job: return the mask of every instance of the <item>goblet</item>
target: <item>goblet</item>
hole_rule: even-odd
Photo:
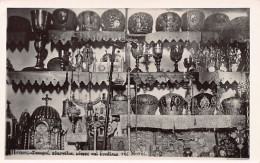
[[[184,46],[180,45],[176,44],[178,45],[172,45],[171,48],[170,57],[173,62],[175,62],[174,64],[175,70],[174,68],[174,72],[179,72],[178,67],[178,63],[182,58],[183,51],[183,47]]]
[[[190,67],[193,65],[193,61],[191,55],[189,58],[185,58],[184,61],[184,67],[187,68],[187,72],[189,72]]]
[[[36,58],[36,65],[33,67],[28,67],[23,69],[23,71],[40,71],[45,70],[44,68],[44,64],[43,62],[45,58],[46,60],[47,55],[45,47],[46,43],[47,43],[48,29],[50,25],[51,19],[51,14],[48,12],[44,10],[34,10],[32,11],[31,12],[31,17],[32,25],[35,36],[35,41],[34,46],[37,53]]]
[[[163,50],[163,46],[161,41],[159,41],[154,45],[153,50],[153,54],[154,52],[153,57],[155,59],[155,63],[157,70],[157,72],[160,72],[160,64],[162,57]]]
[[[139,70],[139,59],[143,57],[143,47],[144,43],[142,42],[134,42],[130,45],[132,45],[131,50],[132,55],[136,60],[136,65],[134,69],[131,71],[134,73],[138,72],[142,72],[140,68]]]

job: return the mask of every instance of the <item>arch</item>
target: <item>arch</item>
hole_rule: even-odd
[[[41,120],[36,122],[32,125],[34,131],[38,125],[41,124],[45,124],[46,125],[48,130],[50,130],[50,126],[45,120]]]

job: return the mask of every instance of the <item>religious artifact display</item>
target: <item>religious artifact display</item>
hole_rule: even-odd
[[[28,110],[26,110],[21,114],[20,119],[18,125],[18,129],[19,131],[17,143],[18,147],[18,149],[28,149],[29,145],[28,142],[29,144],[28,140],[30,139],[28,139],[30,121],[30,113],[29,115]]]
[[[181,18],[177,13],[173,12],[168,12],[164,13],[158,16],[156,20],[156,31],[166,31],[170,32],[179,31],[181,27],[182,23],[182,19]]]
[[[202,31],[204,27],[205,16],[203,12],[198,10],[191,10],[186,12],[182,15],[181,19],[182,17],[182,31]]]
[[[228,59],[228,67],[230,72],[235,72],[237,71],[240,64],[241,62],[242,64],[242,53],[239,47],[237,46],[233,47],[235,46],[228,46],[227,52],[228,54],[227,53],[228,57],[227,55]]]
[[[251,157],[250,152],[250,91],[250,40],[249,36],[250,22],[250,8],[199,8],[195,9],[183,8],[153,8],[149,9],[127,8],[88,8],[68,9],[59,7],[38,9],[22,8],[7,8],[6,70],[6,93],[7,103],[5,123],[5,152],[7,160],[19,155],[70,155],[74,157],[95,157],[99,158],[104,156],[143,157],[200,157],[247,158]],[[45,104],[38,106],[39,100],[43,100]],[[43,92],[45,97],[38,99]],[[31,16],[31,21],[27,20],[27,16]],[[37,53],[35,61],[33,53]],[[11,111],[9,99],[12,103]],[[25,44],[29,47],[23,49]]]
[[[55,57],[50,60],[49,61],[47,64],[47,70],[50,71],[59,71],[72,70],[73,68],[72,64],[70,63],[69,58],[71,54],[68,50],[68,48],[64,45],[63,45],[60,43],[58,43],[57,46],[58,53],[58,57]]]
[[[45,105],[37,108],[35,110],[32,114],[30,119],[30,123],[29,136],[30,134],[29,141],[30,143],[29,148],[32,149],[41,149],[39,150],[48,149],[53,149],[53,150],[57,149],[57,150],[61,149],[61,140],[60,142],[61,136],[61,121],[59,113],[53,107],[49,106],[48,105],[48,101],[52,99],[50,98],[49,98],[47,94],[46,97],[41,99],[45,100]]]
[[[62,9],[57,9],[53,11],[52,15],[53,27],[54,30],[76,30],[78,23],[77,17],[76,15],[73,11],[69,9],[61,8]]]
[[[83,64],[82,62],[83,72],[90,72],[90,66],[93,62],[94,58],[93,53],[93,51],[89,44],[88,44],[83,48],[82,53],[82,58]]]
[[[128,21],[128,29],[130,34],[144,34],[151,33],[152,31],[153,23],[153,19],[151,15],[147,13],[141,12],[137,13],[136,13],[131,16],[130,17]]]
[[[37,53],[36,58],[37,59],[36,64],[34,67],[28,67],[23,69],[23,71],[40,71],[45,70],[43,61],[46,59],[48,52],[45,48],[45,46],[47,43],[48,29],[50,28],[51,18],[51,14],[48,12],[44,10],[32,10],[31,13],[32,24],[34,35],[35,33],[35,41],[34,46]]]
[[[183,109],[186,109],[187,105],[187,103],[182,96],[179,95],[174,93],[169,93],[160,98],[159,103],[159,110],[161,115],[181,115],[183,113]]]
[[[132,110],[134,114],[143,115],[155,115],[156,109],[157,111],[159,101],[158,100],[155,96],[147,94],[141,94],[139,95],[138,95],[131,100]]]
[[[97,60],[98,59],[94,58],[92,64],[93,62],[93,72],[109,72],[112,59],[112,54],[107,52],[107,50],[105,50],[105,53],[100,60],[101,61],[97,61]],[[117,51],[119,52],[117,53],[115,53],[113,67],[113,71],[116,72],[123,72],[124,70],[124,57],[122,57],[119,53],[121,51]]]
[[[122,12],[116,9],[110,9],[106,11],[101,15],[101,22],[102,30],[105,31],[124,31],[125,25],[125,18]]]
[[[85,11],[81,13],[80,13],[78,17],[79,25],[79,30],[82,31],[99,31],[101,23],[101,19],[99,15],[96,12],[92,11]]]
[[[219,144],[213,147],[215,156],[220,157],[227,157],[238,158],[239,156],[239,148],[237,147],[237,143],[234,138],[231,138],[233,137],[226,135],[228,134],[223,134],[220,138]]]
[[[182,59],[183,49],[183,45],[177,44],[176,45],[172,45],[171,47],[170,56],[171,59],[174,63],[174,72],[179,72],[178,67],[178,62]]]

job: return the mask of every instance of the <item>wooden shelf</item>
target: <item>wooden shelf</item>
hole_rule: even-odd
[[[7,83],[11,83],[13,81],[18,84],[21,80],[23,84],[25,84],[29,81],[32,85],[35,81],[39,84],[43,82],[47,85],[51,83],[55,85],[59,82],[60,85],[63,85],[66,80],[69,84],[71,81],[72,77],[73,77],[75,83],[78,84],[81,82],[85,83],[83,84],[89,84],[87,83],[92,82],[94,84],[98,83],[99,84],[103,83],[104,81],[107,85],[108,83],[108,72],[82,72],[76,73],[78,72],[73,72],[73,76],[72,76],[72,72],[60,71],[33,71],[31,72],[16,71],[12,72],[8,72],[7,75]],[[113,83],[119,81],[117,80],[122,80],[123,85],[126,81],[126,72],[114,72],[112,78]],[[78,78],[79,76],[79,81],[77,80]]]
[[[7,72],[7,83],[11,83],[13,81],[18,84],[21,80],[25,85],[29,80],[32,85],[36,80],[39,85],[43,82],[46,84],[53,83],[51,84],[55,85],[59,82],[60,86],[66,81],[71,83],[72,72],[60,71],[16,71],[12,72]],[[246,78],[246,72],[195,72],[194,77],[201,83],[208,82],[223,83],[223,84],[227,82],[231,83],[235,82],[239,83],[240,82],[245,82]],[[134,78],[138,76],[143,83],[148,83],[147,78],[152,77],[156,81],[160,83],[165,82],[172,81],[176,81],[181,82],[184,78],[184,72],[144,72],[142,73],[131,73],[131,77]],[[76,83],[79,84],[77,78],[80,77],[80,82],[82,81],[86,84],[89,82],[101,84],[104,81],[107,85],[108,77],[108,72],[79,72],[79,75],[77,72],[73,72],[73,78]],[[118,79],[122,79],[125,85],[126,80],[127,72],[113,72],[113,82]]]
[[[131,114],[130,117],[130,123],[131,127],[135,127],[135,126],[143,128],[148,128],[169,129],[186,129],[207,128],[231,128],[241,126],[244,128],[246,127],[246,116],[244,115],[174,115],[176,116],[168,115],[135,115]],[[127,128],[127,115],[121,115],[120,118],[120,124],[122,129]]]

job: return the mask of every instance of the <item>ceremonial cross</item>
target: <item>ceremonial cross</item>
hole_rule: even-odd
[[[48,101],[53,99],[51,98],[49,98],[47,93],[45,98],[42,98],[43,101],[44,99],[46,103],[46,107],[48,105]]]

